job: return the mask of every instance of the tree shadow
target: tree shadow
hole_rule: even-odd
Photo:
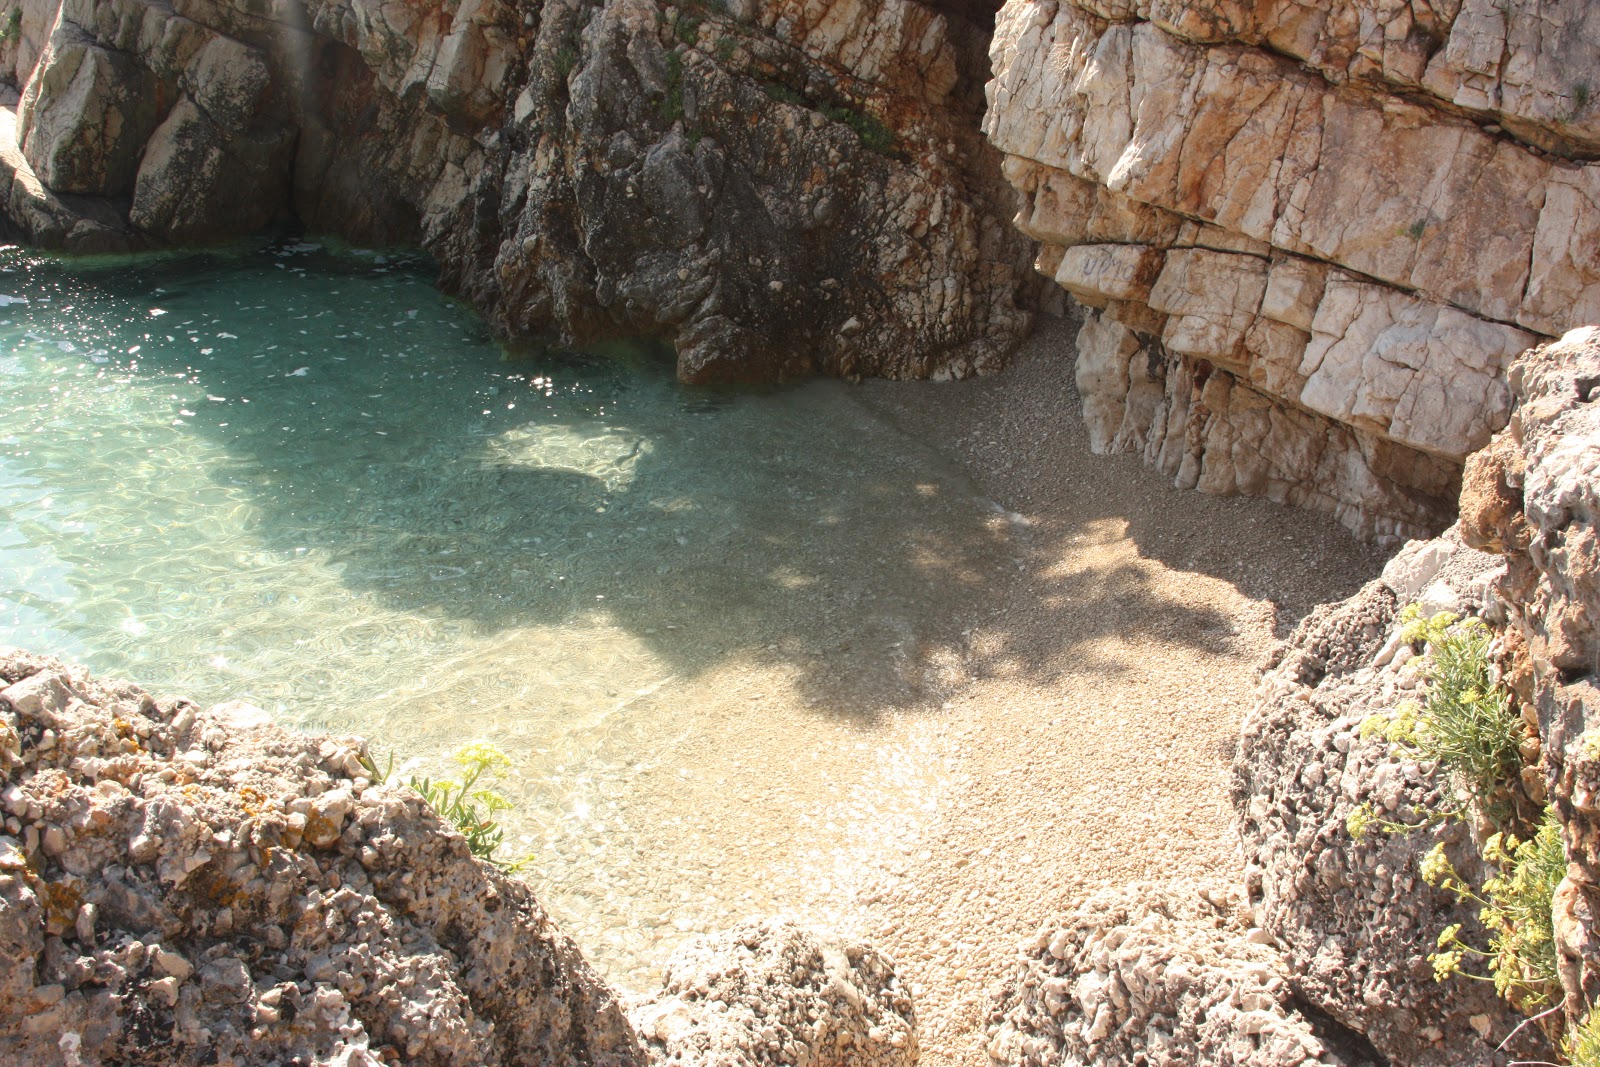
[[[219,489],[248,500],[250,534],[277,560],[313,554],[352,592],[411,616],[459,621],[482,633],[586,624],[620,627],[683,678],[736,660],[788,669],[803,700],[820,712],[871,723],[892,710],[933,707],[972,674],[1013,673],[1044,684],[1067,668],[1113,678],[1128,666],[1106,650],[1107,638],[1139,631],[1202,648],[1225,648],[1232,622],[1213,606],[1186,602],[1137,561],[1061,570],[1075,539],[1117,538],[1128,494],[1146,492],[1156,476],[1114,465],[1080,483],[1098,460],[1073,467],[1071,493],[1041,509],[1006,500],[1030,519],[1003,510],[945,452],[904,432],[852,388],[832,381],[765,389],[688,389],[674,383],[667,354],[643,344],[532,351],[507,364],[472,313],[426,288],[414,264],[269,246],[233,255],[110,262],[74,273],[70,298],[106,331],[119,303],[160,303],[136,355],[117,354],[119,369],[143,385],[170,379],[200,388],[208,406],[177,398],[178,421],[230,457],[209,476]],[[1127,527],[1142,550],[1178,565],[1182,552],[1192,494]],[[230,285],[249,295],[217,313]],[[61,302],[30,307],[40,318],[61,314]],[[1014,616],[1028,619],[1026,634],[1005,632]]]

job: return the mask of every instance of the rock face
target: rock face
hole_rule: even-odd
[[[1591,100],[1592,56],[1600,38],[1600,15],[1584,2],[1426,5],[1193,2],[1186,0],[1009,0],[998,17],[985,129],[1026,202],[1016,223],[1041,245],[1037,268],[1095,310],[1081,333],[1078,376],[1095,449],[1139,452],[1186,487],[1261,495],[1329,512],[1363,535],[1407,536],[1438,531],[1452,515],[1463,458],[1484,444],[1510,413],[1506,366],[1529,345],[1600,316],[1600,277],[1594,257],[1600,166],[1580,162],[1600,153],[1600,105]]]
[[[1500,1048],[1525,1019],[1484,983],[1461,979],[1437,983],[1428,957],[1445,927],[1459,923],[1472,943],[1488,943],[1475,906],[1422,880],[1420,862],[1437,843],[1473,885],[1486,878],[1478,841],[1460,820],[1438,822],[1427,815],[1454,806],[1453,788],[1435,766],[1413,762],[1380,737],[1363,739],[1360,728],[1369,715],[1390,713],[1420,685],[1412,648],[1399,637],[1399,608],[1417,602],[1427,611],[1494,612],[1490,586],[1501,572],[1495,559],[1448,536],[1407,546],[1376,580],[1346,602],[1317,609],[1273,655],[1243,726],[1234,765],[1233,796],[1245,868],[1240,886],[1134,887],[1093,897],[1064,923],[1049,924],[1022,949],[1016,973],[993,1007],[989,1053],[996,1065],[1121,1064],[1383,1064],[1426,1067],[1547,1060],[1553,1054],[1541,1033],[1529,1026]],[[1391,826],[1353,837],[1347,819],[1363,804]]]
[[[1090,897],[1062,926],[1045,928],[1023,950],[1023,962],[1001,996],[1004,1019],[990,1031],[989,1056],[995,1063],[1042,1067],[1064,1064],[1148,1064],[1157,1067],[1203,1064],[1213,1067],[1297,1067],[1304,1064],[1352,1065],[1328,1046],[1293,1004],[1294,992],[1282,957],[1260,929],[1253,928],[1240,893],[1192,884],[1176,884],[1157,889],[1143,885]]]
[[[670,965],[669,986],[627,1014],[620,997],[599,980],[521,882],[472,857],[465,843],[410,789],[373,783],[362,763],[363,742],[292,735],[243,703],[202,710],[12,649],[0,648],[0,806],[0,1062],[50,1067],[92,1063],[207,1064],[555,1064],[613,1067],[659,1060],[824,1067],[909,1067],[917,1049],[911,1006],[888,961],[868,945],[835,943],[783,924],[756,925],[688,947]]]
[[[888,960],[866,943],[829,941],[785,921],[751,921],[729,931],[691,942],[673,954],[661,991],[634,1008],[631,1015],[653,1054],[663,1060],[733,1067],[778,1064],[806,1067],[839,1064],[854,1067],[908,1067],[917,1061],[918,1046],[912,1004]]]
[[[1482,845],[1461,821],[1432,822],[1428,815],[1455,806],[1454,789],[1435,766],[1410,760],[1381,737],[1362,738],[1361,726],[1369,715],[1392,713],[1420,684],[1410,645],[1400,640],[1396,616],[1403,605],[1419,601],[1427,612],[1481,613],[1497,561],[1449,537],[1415,543],[1390,562],[1383,577],[1346,602],[1320,608],[1303,623],[1265,671],[1256,704],[1246,715],[1235,765],[1234,800],[1246,864],[1245,884],[1263,927],[1282,947],[1298,997],[1364,1038],[1388,1061],[1411,1065],[1484,1064],[1543,1058],[1539,1036],[1527,1028],[1505,1053],[1495,1049],[1524,1020],[1485,983],[1461,979],[1435,983],[1428,958],[1445,926],[1459,922],[1475,944],[1488,943],[1475,907],[1422,880],[1419,862],[1438,843],[1470,883],[1480,886],[1488,874],[1478,856]],[[1353,839],[1346,820],[1363,803],[1399,831],[1372,829]]]
[[[1462,498],[1462,525],[1469,543],[1504,556],[1506,569],[1493,591],[1506,612],[1507,680],[1522,702],[1524,716],[1538,724],[1546,782],[1560,818],[1570,867],[1556,895],[1555,924],[1569,1022],[1577,1023],[1600,997],[1600,742],[1600,697],[1593,674],[1600,665],[1600,478],[1600,413],[1593,405],[1600,382],[1600,330],[1575,330],[1556,342],[1529,353],[1512,366],[1509,381],[1517,404],[1507,428],[1469,461]]]
[[[655,0],[563,0],[553,3],[332,0],[177,0],[24,0],[16,42],[0,52],[24,87],[17,122],[23,164],[14,168],[4,213],[26,240],[82,250],[210,241],[248,233],[292,211],[310,228],[365,242],[421,242],[439,260],[444,286],[468,297],[508,336],[553,332],[581,341],[622,334],[663,336],[677,346],[680,374],[688,381],[762,380],[814,373],[955,377],[997,367],[1030,325],[1027,242],[1008,225],[1015,199],[978,129],[991,9],[954,3],[758,0],[673,5]]]

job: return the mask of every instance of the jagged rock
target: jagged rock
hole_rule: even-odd
[[[1363,1060],[1340,1055],[1294,1005],[1294,990],[1282,955],[1253,923],[1238,891],[1181,881],[1161,888],[1145,885],[1097,892],[1060,925],[1047,926],[1021,948],[1018,966],[998,998],[987,1048],[991,1063],[1024,1067],[1145,1063],[1157,1067],[1204,1064],[1214,1067],[1286,1067],[1305,1064],[1354,1066]]]
[[[442,284],[472,300],[503,334],[588,340],[620,334],[663,336],[677,346],[680,375],[690,381],[766,380],[806,374],[958,377],[998,367],[1031,325],[1027,242],[1007,224],[1015,200],[978,128],[988,11],[904,0],[773,0],[722,7],[640,0],[570,0],[531,6],[485,0],[456,4],[325,0],[260,5],[188,0],[171,9],[153,0],[62,0],[39,62],[19,46],[14,60],[27,92],[19,120],[33,175],[47,196],[68,190],[132,197],[119,211],[126,243],[214,241],[249,232],[291,211],[309,226],[366,242],[421,242],[440,263]],[[14,195],[10,222],[34,243],[77,248],[90,236]]]
[[[908,1067],[918,1059],[915,1020],[909,992],[899,985],[891,962],[868,944],[823,938],[786,921],[751,921],[726,932],[693,941],[675,951],[668,964],[662,990],[630,1011],[636,1026],[659,1059],[693,1063],[751,1065],[777,1062],[802,1067],[848,1064],[861,1067]]]
[[[1556,930],[1569,1023],[1577,1024],[1600,997],[1600,743],[1600,696],[1593,674],[1600,662],[1600,415],[1594,403],[1600,384],[1600,330],[1586,327],[1525,355],[1514,364],[1509,379],[1515,405],[1508,427],[1468,463],[1461,519],[1469,542],[1504,555],[1506,570],[1494,591],[1507,620],[1508,681],[1524,704],[1524,716],[1537,723],[1544,762],[1544,780],[1559,815],[1571,867],[1556,896]]]
[[[1320,606],[1275,654],[1244,723],[1235,764],[1233,794],[1247,867],[1246,884],[1263,928],[1281,944],[1297,996],[1364,1037],[1390,1062],[1409,1065],[1488,1064],[1545,1057],[1542,1035],[1526,1027],[1503,1053],[1496,1047],[1524,1021],[1488,984],[1462,979],[1436,983],[1427,957],[1445,927],[1458,922],[1478,945],[1489,941],[1474,907],[1423,881],[1419,861],[1438,842],[1470,883],[1481,885],[1487,873],[1466,823],[1429,817],[1458,803],[1451,785],[1432,764],[1418,763],[1380,737],[1362,738],[1361,725],[1371,715],[1392,713],[1419,685],[1410,647],[1399,639],[1396,617],[1404,603],[1420,602],[1427,611],[1480,612],[1497,571],[1495,559],[1448,537],[1413,544],[1392,560],[1382,577],[1342,604]],[[1346,824],[1351,811],[1368,803],[1391,830],[1371,829],[1355,841]]]
[[[1099,329],[1080,344],[1080,359],[1147,364],[1146,378],[1169,395],[1160,418],[1114,408],[1146,400],[1098,369],[1086,375],[1085,407],[1098,446],[1139,452],[1185,487],[1264,495],[1329,512],[1362,535],[1396,539],[1435,533],[1451,518],[1462,462],[1504,422],[1510,406],[1504,371],[1518,352],[1600,313],[1600,275],[1592,261],[1598,165],[1551,159],[1541,148],[1593,156],[1599,127],[1584,69],[1559,65],[1600,34],[1600,21],[1576,0],[1551,4],[1434,6],[1199,3],[1188,0],[1009,0],[997,20],[985,131],[1007,157],[1004,174],[1025,198],[1018,228],[1043,243],[1037,267],[1127,332]],[[1259,438],[1263,410],[1283,426],[1264,462],[1240,464],[1237,441]],[[1216,380],[1232,400],[1220,410],[1201,394]],[[1152,431],[1107,432],[1105,426],[1129,420]],[[1122,355],[1132,337],[1141,353]]]
[[[371,781],[362,741],[291,734],[247,704],[223,705],[207,711],[14,649],[0,652],[0,1062],[65,1067],[81,1063],[240,1064],[575,1064],[610,1067],[653,1061],[820,1067],[907,1067],[916,1057],[915,1017],[890,962],[868,945],[831,942],[784,924],[753,924],[681,952],[671,965],[668,988],[635,1008],[639,1029],[521,882],[478,860],[413,790]]]

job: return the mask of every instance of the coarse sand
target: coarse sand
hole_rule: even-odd
[[[940,728],[950,733],[951,786],[917,853],[861,896],[860,930],[893,955],[916,994],[924,1064],[983,1065],[988,993],[1008,969],[1021,939],[1101,885],[1208,873],[1238,877],[1226,774],[1261,659],[1314,605],[1347,596],[1379,571],[1386,553],[1358,542],[1329,518],[1252,499],[1180,491],[1133,456],[1092,456],[1073,387],[1073,323],[1048,319],[1006,372],[943,387],[876,382],[865,386],[869,400],[915,437],[939,443],[996,502],[1025,519],[1029,533],[1023,567],[974,629],[975,676],[950,703]]]

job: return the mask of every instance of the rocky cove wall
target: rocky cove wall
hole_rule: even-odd
[[[27,242],[85,252],[214,241],[249,233],[290,212],[311,229],[366,243],[420,242],[440,261],[442,285],[469,298],[504,336],[557,333],[571,340],[654,334],[674,343],[686,381],[769,380],[807,374],[957,377],[998,366],[1028,329],[1033,290],[1027,242],[1009,226],[1015,200],[978,129],[992,7],[818,0],[669,4],[648,0],[559,0],[551,3],[415,0],[22,0],[17,28],[0,53],[22,89],[4,213]]]
[[[1472,887],[1498,872],[1480,856],[1491,828],[1483,819],[1439,819],[1436,814],[1462,804],[1458,785],[1436,764],[1361,728],[1371,715],[1389,716],[1424,684],[1414,649],[1402,634],[1402,607],[1478,615],[1490,624],[1497,672],[1526,726],[1517,776],[1503,785],[1533,810],[1553,806],[1566,864],[1549,906],[1560,988],[1547,991],[1568,1034],[1588,1020],[1600,998],[1600,699],[1594,680],[1600,665],[1600,330],[1585,327],[1517,358],[1506,377],[1513,407],[1507,427],[1467,460],[1459,525],[1438,538],[1409,543],[1357,596],[1318,608],[1267,662],[1233,762],[1233,801],[1245,869],[1236,882],[1133,886],[1084,901],[1022,946],[1017,970],[995,1006],[989,1051],[996,1065],[1107,1064],[1499,1064],[1559,1061],[1554,1046],[1526,1016],[1495,995],[1493,984],[1458,977],[1437,981],[1429,957],[1453,925],[1479,946],[1494,933],[1478,905],[1426,879],[1424,858],[1437,846]],[[1351,815],[1359,809],[1391,824],[1383,832],[1352,833]],[[1555,1034],[1563,1024],[1547,1017],[1541,1025]]]
[[[1522,350],[1600,315],[1600,165],[1600,109],[1589,81],[1600,18],[1578,0],[1535,5],[1462,0],[1442,4],[1052,0],[991,0],[572,0],[540,4],[484,0],[19,0],[0,57],[22,91],[13,148],[0,142],[0,203],[16,234],[33,243],[86,251],[223,240],[292,213],[312,229],[368,243],[421,242],[439,259],[442,285],[469,298],[505,337],[655,335],[672,342],[685,381],[771,380],[808,374],[955,377],[999,368],[1049,297],[1029,264],[1091,309],[1078,337],[1077,378],[1094,449],[1137,452],[1185,488],[1258,495],[1331,513],[1361,536],[1390,540],[1436,532],[1454,516],[1463,460],[1508,417],[1507,365]]]
[[[1505,368],[1527,347],[1600,318],[1599,197],[1600,103],[1594,97],[1600,11],[1580,0],[1537,4],[1458,0],[1443,3],[1141,0],[1010,0],[997,21],[985,132],[1006,157],[1005,174],[1027,199],[1017,225],[1041,244],[1037,268],[1093,309],[1079,336],[1078,380],[1095,449],[1137,452],[1187,487],[1261,495],[1330,512],[1365,536],[1412,536],[1440,529],[1453,514],[1462,461],[1504,423],[1510,407]]]

